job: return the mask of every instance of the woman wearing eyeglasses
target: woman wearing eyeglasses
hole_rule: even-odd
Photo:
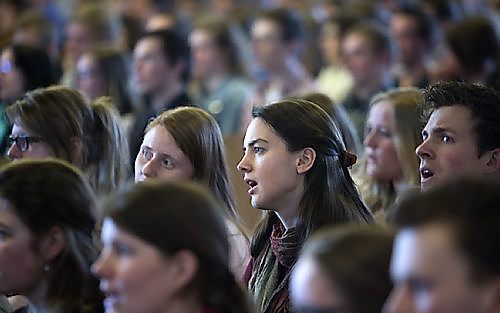
[[[60,86],[55,86],[28,92],[20,99],[6,109],[9,120],[13,123],[12,131],[10,136],[11,144],[7,154],[13,160],[28,158],[38,159],[52,157],[64,160],[80,168],[87,176],[97,194],[107,193],[122,184],[128,176],[128,148],[124,131],[117,112],[107,98],[101,98],[91,103],[87,102],[80,92],[71,88]]]

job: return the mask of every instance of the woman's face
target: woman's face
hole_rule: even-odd
[[[339,287],[328,278],[317,263],[310,257],[300,258],[295,267],[291,275],[290,286],[290,290],[291,300],[296,313],[317,312],[340,312],[345,313],[350,312],[346,299]]]
[[[43,279],[44,271],[44,262],[42,256],[34,251],[34,245],[32,235],[29,229],[19,218],[13,211],[9,202],[5,199],[0,197],[0,294],[18,293],[29,296]]]
[[[21,71],[16,67],[12,50],[13,49],[7,48],[2,51],[0,58],[0,100],[7,100],[11,101],[22,96],[24,92],[25,85],[24,78]]]
[[[377,103],[371,107],[366,124],[366,133],[364,143],[366,159],[366,171],[368,176],[380,181],[397,181],[403,178],[403,174],[402,169],[397,155],[395,141],[396,134],[393,107],[390,101],[385,100]]]
[[[98,259],[92,266],[92,270],[100,280],[100,287],[106,297],[104,301],[106,312],[121,313],[138,313],[167,312],[174,295],[179,292],[179,282],[177,278],[178,265],[175,259],[167,257],[160,252],[157,248],[131,233],[119,228],[110,218],[104,218],[101,237],[102,238],[103,248]]]
[[[244,155],[237,166],[238,170],[244,172],[244,181],[250,186],[248,193],[251,197],[252,206],[256,208],[275,210],[281,212],[297,208],[303,193],[303,176],[298,174],[297,168],[300,157],[300,152],[289,152],[285,142],[265,121],[260,118],[254,118],[248,126],[244,140]]]
[[[16,160],[25,158],[40,159],[56,157],[55,152],[45,143],[43,138],[39,136],[30,133],[21,126],[16,123],[14,123],[12,130],[11,137],[14,141],[9,148],[7,154],[12,160]],[[27,142],[27,149],[23,152],[23,147],[22,141]],[[17,144],[15,142],[17,139]]]
[[[206,79],[217,72],[223,64],[222,63],[223,53],[216,45],[210,33],[206,31],[198,29],[192,32],[189,37],[189,41],[193,63],[192,66],[193,76],[200,79]]]
[[[105,96],[105,89],[104,91],[105,82],[104,78],[101,74],[99,70],[98,66],[95,60],[91,55],[87,54],[83,54],[78,60],[76,67],[76,78],[77,88],[88,98],[92,100],[97,98],[101,96]]]
[[[190,160],[178,146],[175,140],[167,129],[161,125],[157,125],[147,132],[144,137],[140,150],[136,158],[135,165],[135,180],[136,182],[154,178],[158,178],[170,180],[188,180],[192,179],[194,172],[194,167]]]

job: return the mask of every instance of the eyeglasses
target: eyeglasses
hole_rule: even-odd
[[[28,150],[31,143],[33,143],[41,141],[42,139],[41,137],[29,136],[19,136],[13,137],[15,136],[9,136],[9,146],[11,146],[14,142],[16,146],[21,152],[24,152]]]

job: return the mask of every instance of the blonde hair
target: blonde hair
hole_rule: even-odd
[[[7,114],[11,122],[16,123],[34,134],[42,137],[44,141],[54,152],[56,157],[79,166],[86,175],[97,194],[107,193],[119,187],[129,176],[129,152],[124,130],[117,112],[109,98],[99,98],[90,104],[77,89],[60,86],[52,86],[45,88],[37,89],[27,93],[19,100],[7,108]],[[75,137],[81,140],[81,152],[75,145]]]
[[[420,118],[421,114],[421,105],[423,101],[423,96],[421,91],[416,88],[397,88],[388,91],[379,93],[373,96],[370,102],[370,108],[382,101],[388,101],[392,105],[395,124],[394,136],[393,138],[397,156],[402,170],[404,183],[409,187],[413,187],[419,185],[420,181],[419,166],[419,160],[415,152],[416,147],[422,142],[421,132],[423,128],[423,124]],[[366,165],[363,165],[361,172],[362,185],[360,190],[364,201],[371,210],[374,213],[380,210],[385,212],[390,205],[394,202],[397,196],[393,182],[386,182],[378,181],[370,177],[366,173]]]

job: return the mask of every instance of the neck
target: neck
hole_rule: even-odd
[[[382,88],[383,84],[383,78],[381,77],[378,79],[369,80],[362,86],[354,86],[353,91],[357,98],[364,100],[370,100],[368,99],[375,94],[378,90]]]
[[[285,228],[287,230],[296,226],[297,223],[299,206],[302,199],[304,193],[304,189],[302,184],[300,184],[293,189],[295,190],[290,191],[288,196],[280,202],[281,203],[275,211],[276,214]]]
[[[46,301],[47,299],[47,282],[43,279],[35,288],[26,294],[26,298],[28,299],[30,305],[34,308],[35,312],[39,313],[42,312],[50,312],[51,310],[47,305]]]
[[[167,86],[167,88],[165,88],[156,93],[151,96],[151,103],[154,110],[157,111],[161,110],[165,105],[167,103],[168,103],[181,93],[183,88],[183,84],[179,81],[174,82],[170,82]]]
[[[201,313],[203,312],[203,308],[197,299],[194,299],[194,297],[182,297],[184,298],[176,299],[172,300],[169,304],[167,309],[166,307],[163,313],[171,312],[182,313]]]
[[[214,73],[209,77],[203,81],[204,86],[206,90],[210,93],[214,92],[216,90],[222,85],[229,75],[228,71],[222,70],[221,70]]]

